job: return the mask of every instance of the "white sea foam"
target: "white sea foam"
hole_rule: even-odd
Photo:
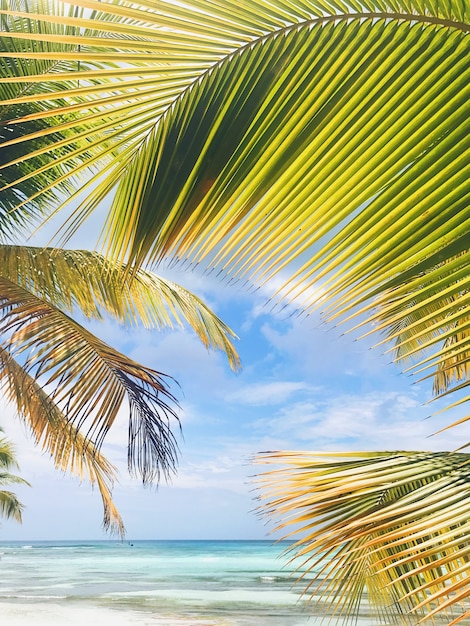
[[[113,597],[156,598],[169,599],[176,604],[198,606],[224,605],[236,605],[239,609],[244,604],[254,605],[259,609],[268,606],[290,606],[298,604],[298,596],[288,590],[284,591],[260,589],[237,588],[228,590],[186,589],[177,588],[171,589],[156,589],[147,591],[121,592],[113,592],[106,595]]]
[[[85,624],[111,626],[254,626],[317,626],[316,619],[310,619],[303,600],[279,557],[285,547],[267,542],[194,542],[188,541],[170,542],[132,541],[132,545],[110,541],[106,542],[32,542],[28,550],[20,543],[0,542],[2,571],[0,579],[0,619],[2,626],[81,626]]]

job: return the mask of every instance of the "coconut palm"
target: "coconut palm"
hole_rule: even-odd
[[[280,275],[285,281],[275,298],[304,304],[305,313],[321,306],[327,318],[382,333],[398,360],[423,377],[433,376],[438,395],[458,393],[456,402],[464,402],[469,379],[469,244],[469,54],[470,6],[466,0],[271,0],[188,0],[184,2],[141,0],[75,0],[70,3],[3,0],[5,59],[10,64],[45,63],[49,68],[28,77],[5,70],[5,84],[18,89],[3,104],[19,114],[8,118],[10,128],[21,125],[21,132],[3,142],[3,149],[20,151],[11,158],[1,157],[5,170],[26,167],[21,177],[5,181],[4,191],[46,177],[48,182],[15,205],[20,211],[27,203],[58,192],[55,168],[64,167],[63,180],[94,167],[98,170],[69,201],[78,203],[62,230],[65,238],[75,231],[107,195],[114,194],[103,236],[105,250],[127,267],[129,278],[141,267],[169,258],[215,269],[232,280],[261,285]],[[281,451],[272,459],[286,466],[268,479],[266,508],[274,517],[292,512],[301,525],[313,526],[298,546],[313,563],[325,549],[339,555],[330,569],[325,593],[341,615],[354,615],[364,586],[371,597],[428,615],[455,607],[470,594],[466,561],[469,544],[467,454],[381,453],[332,462]],[[421,515],[406,540],[410,516]],[[21,115],[21,108],[35,103],[36,111]],[[70,63],[69,69],[55,71],[59,62]],[[47,124],[29,131],[27,125]]]
[[[189,323],[207,347],[220,348],[226,351],[234,367],[238,367],[238,359],[231,342],[232,332],[195,296],[178,285],[143,270],[138,272],[131,288],[122,289],[125,269],[92,252],[34,248],[0,245],[0,278],[2,311],[0,329],[4,341],[0,349],[0,375],[3,393],[13,402],[36,442],[51,455],[56,467],[89,479],[99,487],[105,511],[104,527],[123,533],[124,526],[111,498],[111,488],[115,471],[99,451],[106,434],[119,417],[119,411],[127,402],[129,409],[128,465],[131,473],[139,475],[145,483],[169,477],[175,469],[177,461],[177,402],[170,390],[168,377],[150,368],[142,366],[100,340],[71,316],[81,310],[90,318],[101,318],[106,314],[125,323],[139,323],[153,329]]]
[[[9,472],[13,468],[19,468],[15,456],[15,452],[11,443],[2,435],[0,437],[0,485],[3,489],[0,489],[0,516],[17,521],[21,523],[22,517],[23,506],[14,493],[3,488],[11,484],[28,484],[25,480]],[[0,432],[3,432],[1,428]]]

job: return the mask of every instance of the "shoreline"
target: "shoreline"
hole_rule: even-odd
[[[2,621],[11,626],[30,626],[33,622],[35,626],[80,626],[98,623],[102,626],[232,626],[236,626],[234,622],[228,621],[224,618],[220,620],[202,617],[178,615],[174,614],[153,614],[149,612],[99,606],[89,603],[76,603],[70,604],[54,600],[49,602],[23,599],[16,602],[9,599],[5,601],[0,598],[0,611],[2,615]]]

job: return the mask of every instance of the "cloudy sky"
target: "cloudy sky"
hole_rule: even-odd
[[[270,527],[253,512],[256,506],[253,475],[263,470],[251,462],[253,455],[262,450],[454,450],[461,442],[462,433],[457,428],[430,438],[431,434],[460,415],[432,415],[440,405],[424,405],[431,396],[430,385],[416,383],[391,363],[383,348],[372,348],[373,339],[356,340],[355,336],[321,323],[319,316],[299,317],[286,310],[273,310],[267,303],[269,290],[254,293],[223,285],[213,277],[174,271],[165,275],[202,296],[239,336],[237,345],[244,369],[234,375],[221,353],[208,353],[189,329],[170,332],[131,332],[110,323],[93,323],[90,328],[101,338],[142,363],[174,376],[182,388],[172,387],[182,406],[179,469],[171,484],[145,490],[137,479],[131,479],[126,473],[126,410],[108,438],[105,453],[121,472],[114,491],[115,501],[125,521],[128,539],[218,539],[267,538]],[[102,539],[100,496],[89,485],[55,471],[49,459],[33,446],[10,406],[2,406],[1,424],[9,438],[15,442],[22,475],[33,487],[16,489],[26,507],[23,525],[1,521],[0,540],[77,539]],[[77,239],[75,247],[85,247],[88,242]]]

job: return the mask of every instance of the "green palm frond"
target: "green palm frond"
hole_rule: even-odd
[[[193,329],[206,348],[224,351],[231,366],[236,372],[240,367],[240,361],[232,341],[236,336],[231,329],[206,306],[202,300],[178,284],[144,270],[137,271],[132,282],[126,280],[128,271],[125,265],[108,259],[95,252],[21,246],[0,245],[0,274],[64,311],[73,314],[78,309],[88,317],[100,318],[104,313],[129,326],[141,324],[146,328],[164,329],[187,324]]]
[[[14,447],[12,443],[6,440],[6,438],[2,435],[0,435],[0,470],[8,470],[12,468],[18,468],[18,464],[16,460]],[[0,427],[0,433],[3,433],[3,429]]]
[[[328,453],[276,452],[259,455],[259,462],[283,466],[259,476],[261,491],[261,513],[280,521],[276,529],[295,542],[288,552],[299,568],[306,595],[332,617],[351,618],[358,615],[366,598],[379,619],[388,624],[412,623],[437,616],[453,621],[470,615],[464,606],[470,595],[470,455],[454,453],[397,452]]]
[[[133,361],[104,343],[57,308],[16,284],[0,276],[1,312],[0,331],[8,340],[5,347],[33,379],[46,389],[50,398],[66,415],[68,421],[99,449],[107,433],[117,418],[120,408],[127,398],[129,409],[128,461],[130,471],[139,473],[144,483],[169,476],[174,469],[177,455],[177,444],[170,426],[178,421],[175,411],[175,401],[162,375]]]
[[[1,9],[12,7],[24,12],[22,16],[10,16],[0,13],[0,53],[3,59],[0,65],[1,99],[25,98],[23,104],[13,106],[5,105],[0,108],[0,144],[9,143],[8,149],[2,151],[0,157],[1,172],[0,179],[2,191],[0,207],[0,239],[5,242],[13,240],[26,231],[30,231],[32,223],[36,222],[49,213],[52,207],[72,193],[76,186],[72,180],[76,164],[71,157],[72,153],[80,148],[88,160],[91,156],[86,140],[78,144],[67,130],[57,132],[54,128],[55,122],[40,118],[47,109],[47,104],[36,97],[37,85],[27,79],[30,74],[46,73],[50,76],[60,71],[73,71],[80,67],[86,69],[86,63],[65,60],[33,59],[11,57],[7,58],[2,55],[10,52],[21,53],[23,49],[22,41],[11,41],[7,36],[8,32],[18,31],[28,32],[33,25],[27,14],[28,2],[2,2]],[[34,156],[48,146],[49,141],[61,145],[62,160],[58,161],[51,155]],[[52,35],[69,32],[75,32],[73,27],[56,28],[53,24],[42,24],[41,31]],[[34,50],[64,50],[64,46],[47,43],[35,42]],[[54,9],[64,17],[71,17],[77,13],[76,8],[56,5]],[[14,76],[22,82],[14,83],[5,82]],[[64,85],[70,89],[76,86],[76,80]],[[24,118],[19,123],[11,124],[11,118]],[[39,114],[39,119],[26,121],[29,116]],[[20,141],[27,134],[30,138],[26,144]],[[17,165],[3,167],[13,160]],[[49,135],[46,141],[41,135],[45,133]],[[54,91],[54,87],[48,86],[45,90]],[[47,3],[39,3],[48,10]],[[103,153],[102,164],[107,159]]]
[[[228,0],[147,3],[141,2],[78,0],[69,4],[75,12],[66,16],[60,2],[3,2],[3,19],[11,23],[5,39],[5,59],[17,63],[59,63],[55,70],[26,75],[13,72],[5,79],[4,106],[19,112],[10,125],[45,122],[51,126],[3,143],[3,151],[39,139],[44,145],[5,164],[6,170],[43,158],[39,176],[51,171],[51,165],[74,163],[75,174],[102,164],[80,191],[82,199],[63,232],[68,238],[105,196],[115,194],[105,233],[107,250],[133,267],[171,257],[215,268],[234,279],[262,284],[280,274],[288,278],[278,295],[302,304],[308,311],[321,305],[329,317],[345,317],[363,307],[373,321],[373,308],[395,307],[391,324],[402,327],[410,321],[409,282],[421,289],[440,271],[439,286],[432,302],[423,301],[419,316],[430,314],[453,291],[459,294],[459,350],[467,351],[469,228],[470,101],[469,4],[458,0],[439,2],[361,0],[347,3],[310,0],[238,3]],[[402,351],[410,356],[428,347],[438,368],[443,352],[456,351],[450,323],[447,335],[417,325],[410,332]],[[21,108],[34,102],[38,110],[22,117]],[[34,90],[34,94],[9,92],[14,87]],[[61,142],[53,140],[57,132],[68,134]],[[441,378],[439,388],[456,377]],[[73,142],[72,153],[61,154]],[[43,193],[55,188],[52,180]],[[25,182],[37,174],[25,173]]]
[[[125,531],[123,521],[112,499],[112,488],[116,473],[115,469],[93,444],[91,440],[85,438],[38,383],[11,356],[8,352],[2,349],[0,355],[2,389],[7,397],[13,402],[19,415],[31,433],[36,443],[51,456],[57,469],[87,480],[93,485],[97,485],[101,495],[104,510],[103,525],[105,529],[123,536]]]
[[[23,506],[17,497],[13,492],[3,489],[4,486],[14,484],[22,484],[29,485],[29,483],[22,478],[13,474],[8,471],[12,468],[18,468],[18,464],[16,460],[14,447],[4,436],[0,435],[0,517],[4,517],[8,519],[13,519],[21,524],[22,516]],[[0,427],[0,433],[4,432]]]
[[[365,334],[382,332],[385,336],[381,344],[392,341],[395,345],[387,351],[394,353],[395,360],[401,364],[407,364],[405,371],[418,375],[423,379],[432,378],[435,397],[447,395],[452,391],[465,389],[470,382],[469,307],[470,303],[467,256],[461,254],[444,262],[439,262],[432,271],[424,273],[417,272],[416,277],[407,281],[407,275],[396,280],[391,289],[377,297],[374,302],[375,310],[367,316],[367,322],[373,324],[373,330]],[[359,312],[364,313],[369,310],[369,305]]]

